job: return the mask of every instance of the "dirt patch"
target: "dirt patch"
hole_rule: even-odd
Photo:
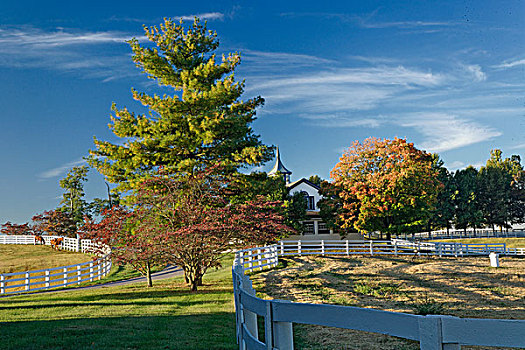
[[[488,257],[410,259],[401,257],[372,257],[365,256],[344,258],[312,257],[295,257],[281,260],[286,268],[256,273],[251,277],[260,297],[283,299],[300,302],[335,304],[419,314],[446,314],[460,317],[487,318],[525,319],[525,259],[510,257],[500,257],[500,268],[491,268]],[[298,348],[315,349],[419,349],[418,343],[375,334],[332,328],[296,325]]]

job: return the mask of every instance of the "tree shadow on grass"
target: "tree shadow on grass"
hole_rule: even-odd
[[[237,349],[235,333],[235,317],[233,313],[219,312],[197,315],[126,317],[80,318],[62,320],[42,321],[0,322],[0,327],[2,331],[2,349],[73,349],[77,350],[88,349]]]

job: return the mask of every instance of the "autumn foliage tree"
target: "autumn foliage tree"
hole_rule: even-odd
[[[137,214],[125,208],[116,206],[105,211],[101,222],[95,222],[93,219],[86,217],[86,221],[81,229],[81,234],[82,238],[90,239],[99,245],[99,250],[95,253],[102,253],[104,245],[111,247],[112,259],[118,264],[124,265],[128,264],[146,278],[147,284],[150,288],[152,284],[151,271],[154,266],[164,262],[161,252],[161,242],[158,241],[156,236],[147,235],[148,232],[137,228],[139,221]]]
[[[35,233],[33,229],[29,224],[30,223],[19,224],[15,224],[8,221],[2,225],[0,229],[0,233],[8,235],[32,235]]]
[[[352,226],[361,232],[381,231],[386,233],[389,239],[392,233],[413,232],[425,226],[431,214],[431,210],[436,202],[436,197],[441,185],[437,178],[437,171],[432,167],[433,162],[431,154],[417,149],[405,140],[397,138],[393,140],[372,138],[368,138],[362,143],[355,141],[342,156],[339,162],[330,173],[342,202],[343,208],[341,219],[344,227]]]
[[[77,222],[73,216],[67,212],[57,209],[53,210],[45,211],[41,214],[38,214],[32,217],[34,231],[40,233],[46,232],[49,235],[53,235],[69,237],[76,237],[77,231]]]
[[[223,252],[232,249],[271,242],[293,230],[283,224],[283,218],[277,211],[280,202],[271,202],[261,198],[238,204],[229,204],[224,194],[226,187],[224,177],[207,171],[183,175],[154,177],[145,182],[138,193],[137,222],[136,231],[149,237],[156,236],[158,241],[162,242],[163,252],[166,260],[182,268],[191,290],[195,291],[202,282],[202,278],[208,269],[220,266],[220,259]]]

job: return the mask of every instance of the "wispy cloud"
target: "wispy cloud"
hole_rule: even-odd
[[[443,152],[495,139],[503,133],[491,121],[496,117],[514,118],[521,113],[520,107],[510,103],[520,94],[521,86],[496,86],[494,82],[489,81],[480,64],[466,64],[453,62],[438,72],[399,64],[377,63],[371,67],[350,67],[351,62],[334,61],[327,65],[324,59],[310,56],[254,52],[255,60],[281,61],[275,66],[287,66],[286,71],[270,65],[264,72],[253,72],[248,69],[247,94],[261,94],[267,101],[262,113],[288,115],[306,120],[311,125],[329,128],[364,128],[385,130],[391,128],[397,132],[404,129],[411,138],[421,140],[420,146],[432,152]]]
[[[503,69],[511,68],[523,65],[525,65],[525,59],[518,59],[516,60],[506,61],[498,65],[493,66],[494,68],[498,68]]]
[[[174,20],[193,21],[195,17],[205,20],[222,20],[225,18],[225,14],[218,12],[204,12],[206,13],[201,13],[186,15],[175,15],[170,17]],[[132,22],[145,24],[150,23],[157,23],[162,21],[162,18],[159,17],[155,18],[144,18],[130,17],[116,16],[112,16],[107,20],[112,21],[120,22],[118,21],[127,22]]]
[[[359,19],[358,22],[361,27],[366,28],[373,28],[377,29],[386,28],[402,28],[411,29],[419,27],[443,27],[456,25],[456,23],[450,22],[428,21],[405,21],[383,22],[376,22],[369,20]],[[435,32],[436,30],[431,31]]]
[[[474,121],[458,117],[454,115],[438,113],[419,113],[406,117],[401,118],[397,121],[401,126],[414,128],[427,138],[421,145],[421,147],[431,152],[442,152],[489,140],[502,135],[503,134],[499,131]]]
[[[519,144],[509,147],[509,149],[514,150],[525,149],[525,143],[521,143],[523,144]]]
[[[458,22],[446,21],[427,21],[423,20],[397,21],[383,21],[375,19],[377,14],[380,12],[381,8],[379,8],[366,15],[359,15],[343,13],[311,12],[291,12],[281,13],[280,16],[292,18],[307,17],[323,18],[329,20],[335,19],[344,22],[350,22],[362,28],[373,29],[393,28],[404,29],[427,28],[431,28],[448,27],[458,25]],[[439,29],[429,29],[433,32]]]
[[[122,43],[126,40],[130,40],[131,36],[118,32],[68,32],[63,29],[59,29],[52,32],[46,32],[42,30],[30,27],[20,28],[0,29],[0,44],[5,47],[1,50],[15,46],[24,46],[28,48],[44,49],[53,47],[83,44]]]
[[[0,66],[22,68],[44,68],[53,70],[73,72],[89,77],[99,77],[104,79],[129,76],[137,73],[133,69],[133,64],[129,58],[129,52],[118,53],[119,45],[128,51],[125,41],[132,38],[132,34],[111,31],[103,32],[93,32],[58,29],[51,31],[46,31],[33,27],[26,26],[14,28],[0,28]],[[108,49],[108,45],[112,46],[112,49]],[[144,40],[140,36],[138,40]]]
[[[81,165],[86,164],[86,160],[77,160],[70,162],[51,169],[45,171],[37,175],[37,177],[43,180],[60,176],[64,174],[68,171],[73,167]]]
[[[178,16],[174,16],[174,18],[180,18],[183,20],[192,20],[196,17],[207,20],[223,20],[225,16],[224,15],[223,13],[217,12],[209,12],[205,13],[201,13],[193,15]]]
[[[471,65],[465,65],[463,66],[466,71],[467,72],[478,82],[485,81],[487,78],[486,74],[484,73],[479,65],[475,64]]]

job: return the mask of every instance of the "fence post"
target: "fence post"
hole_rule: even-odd
[[[397,240],[394,240],[394,251],[396,257],[398,255],[397,246]]]
[[[244,318],[244,323],[246,327],[252,336],[257,339],[258,335],[257,314],[245,309],[241,306]],[[241,275],[242,285],[241,289],[251,296],[255,296],[256,294],[255,290],[252,286],[252,282],[247,275]]]
[[[440,243],[436,243],[438,244],[438,249],[440,259],[442,256],[443,246],[441,242]]]
[[[443,343],[443,338],[442,319],[451,316],[432,315],[422,316],[419,319],[419,332],[420,350],[461,350],[460,344],[454,343]]]
[[[324,240],[321,240],[321,250],[323,257],[325,254],[325,247]]]
[[[370,255],[373,256],[373,241],[370,241]]]
[[[48,288],[50,287],[50,273],[49,269],[46,269],[45,272],[45,287]]]
[[[293,341],[293,329],[292,322],[278,322],[272,320],[273,342],[273,347],[280,350],[294,350]],[[288,303],[291,301],[282,300],[278,301],[282,303],[284,302]]]
[[[348,257],[349,253],[349,242],[350,241],[346,240],[346,254]]]
[[[77,284],[80,285],[81,281],[81,272],[80,267],[78,264],[76,268],[77,270]]]
[[[65,268],[67,267],[63,268],[63,273],[64,273],[63,277],[64,277],[63,285],[66,286],[67,286],[68,280],[67,268]]]
[[[281,256],[284,256],[284,242],[282,241],[280,241],[280,246]]]
[[[102,278],[101,273],[101,263],[100,259],[97,259],[97,272],[98,280],[100,280]]]
[[[299,256],[303,255],[301,253],[301,240],[299,240],[298,243],[298,252]]]
[[[262,271],[263,269],[264,268],[260,265],[263,265],[263,263],[261,259],[261,250],[259,249],[257,250],[258,256],[259,263],[258,261],[259,266],[259,270]]]
[[[0,294],[5,294],[5,277],[2,273],[0,276]]]
[[[266,303],[265,327],[265,338],[266,346],[267,350],[271,350],[274,349],[273,344],[273,337],[272,326],[273,328],[272,319],[272,308],[271,301],[267,300]]]
[[[31,273],[27,272],[25,274],[25,290],[28,291],[30,290],[30,274]]]
[[[91,261],[89,267],[90,265],[90,282],[94,281],[93,280],[93,261]]]

